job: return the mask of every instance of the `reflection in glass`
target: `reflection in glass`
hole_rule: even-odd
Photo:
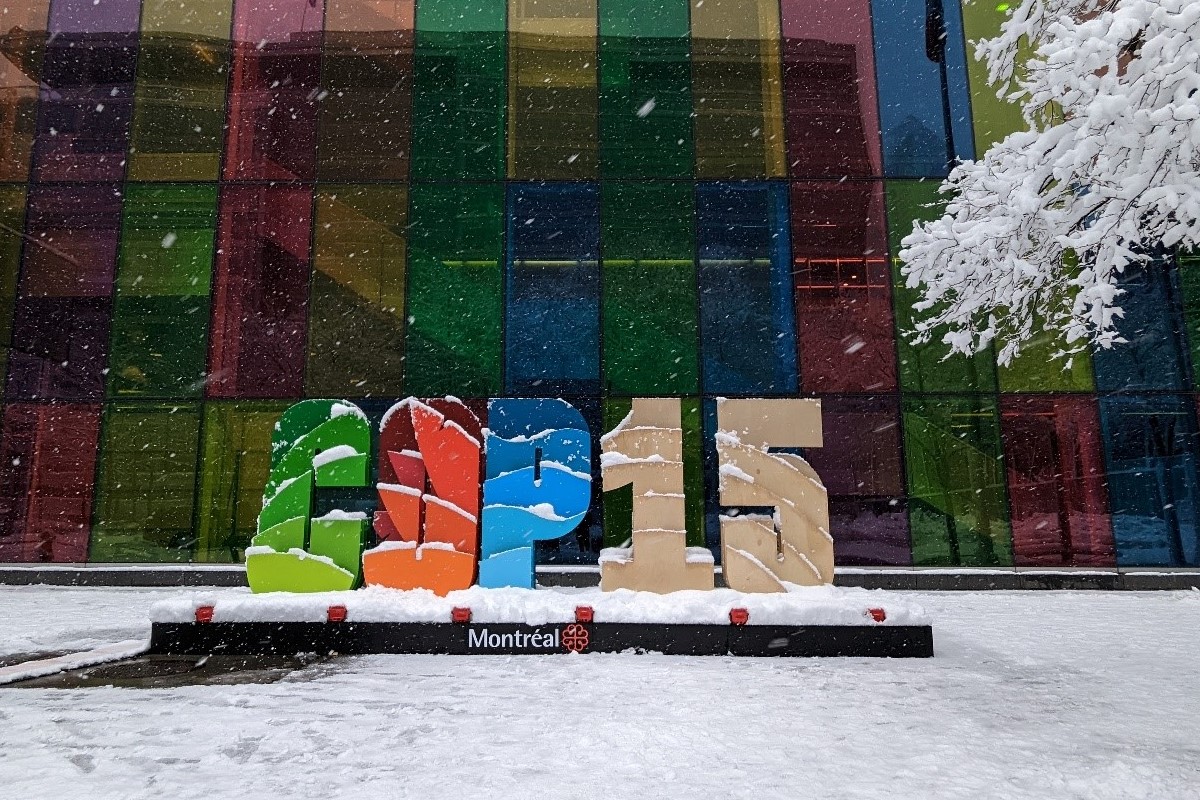
[[[881,176],[875,70],[869,0],[782,0],[783,50],[789,173],[795,177]]]
[[[599,190],[595,184],[510,184],[507,209],[506,310],[506,389],[512,392],[538,396],[595,392],[599,389]]]
[[[595,177],[597,170],[597,0],[509,0],[509,65],[508,176],[514,178],[558,179]]]
[[[402,180],[407,177],[410,148],[413,52],[413,0],[327,0],[320,101],[319,178],[341,180],[379,179]]]
[[[6,344],[11,342],[12,325],[21,258],[26,206],[26,189],[22,186],[0,186],[0,343]],[[0,380],[6,374],[9,354],[9,347],[0,347]]]
[[[791,185],[791,234],[802,385],[806,392],[891,391],[896,387],[895,352],[890,274],[887,257],[882,183],[849,181],[837,183],[799,182]]]
[[[684,183],[609,183],[602,187],[603,260],[604,372],[607,393],[640,396],[689,394],[698,391],[696,276],[694,256],[694,200],[691,186]]]
[[[1018,566],[1112,566],[1116,562],[1108,510],[1099,416],[1095,398],[1075,396],[1008,396],[1001,398],[1001,420],[1012,516],[1014,563]]]
[[[28,178],[36,121],[39,84],[45,47],[50,0],[10,0],[4,5],[3,29],[0,33],[0,181],[23,181]]]
[[[106,407],[96,491],[96,511],[89,556],[92,562],[153,562],[192,561],[196,546],[193,513],[196,483],[200,420],[199,407],[192,405],[118,405]]]
[[[421,0],[417,9],[413,75],[412,174],[416,177],[501,179],[505,175],[504,134],[507,89],[505,83],[507,39],[505,28],[507,0]]]
[[[1109,495],[1118,566],[1195,566],[1199,564],[1196,499],[1197,433],[1192,399],[1178,395],[1154,396],[1112,396],[1100,398],[1100,415],[1103,428]]]
[[[886,177],[946,176],[953,161],[975,158],[961,14],[959,0],[872,0],[875,41],[875,54]]]
[[[691,18],[696,176],[702,178],[749,178],[782,177],[786,175],[781,74],[779,1],[775,0],[710,0],[693,4]]]
[[[84,562],[87,557],[100,418],[100,406],[65,404],[41,405],[10,403],[4,407],[0,441],[0,562]]]
[[[787,186],[773,183],[701,183],[696,187],[696,232],[699,267],[700,314],[703,387],[706,393],[760,394],[793,394],[797,389],[795,320],[788,227]]]
[[[307,320],[312,191],[304,188],[256,185],[224,187],[221,198],[209,363],[209,397],[298,397],[302,395],[305,332]]]
[[[132,180],[216,181],[219,172],[225,111],[225,95],[229,73],[231,0],[144,0],[128,176]]]
[[[315,248],[309,308],[309,328],[307,393],[314,397],[355,397],[401,393],[404,358],[404,283],[405,279],[407,192],[403,186],[324,185],[317,196]]]
[[[1008,521],[998,419],[994,402],[986,397],[906,395],[903,399],[905,448],[913,561],[916,565],[979,566],[1003,566],[1012,564],[1010,531]]]

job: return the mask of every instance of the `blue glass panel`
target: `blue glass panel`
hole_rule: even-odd
[[[1186,343],[1179,276],[1172,259],[1156,259],[1146,266],[1129,266],[1118,285],[1126,292],[1115,300],[1126,314],[1117,324],[1117,329],[1127,342],[1095,353],[1093,360],[1098,391],[1184,390],[1190,387],[1189,368],[1190,355]]]
[[[696,201],[696,233],[699,267],[703,384],[704,392],[760,395],[796,393],[798,384],[788,222],[787,187],[781,183],[722,183],[698,183]]]
[[[1099,398],[1107,469],[1109,498],[1119,566],[1194,566],[1198,564],[1198,547],[1196,501],[1196,465],[1197,437],[1194,413],[1188,398],[1176,395],[1156,396],[1112,396]]]
[[[881,124],[884,147],[884,171],[888,177],[945,176],[951,160],[975,158],[961,11],[958,0],[872,0]]]
[[[537,183],[509,185],[508,198],[506,270],[506,384],[509,391],[540,395],[550,395],[597,392],[599,388],[599,190],[595,184]]]

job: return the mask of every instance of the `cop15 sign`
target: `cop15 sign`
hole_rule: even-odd
[[[581,412],[561,399],[494,398],[487,403],[486,426],[463,401],[450,397],[420,400],[407,397],[383,416],[377,435],[377,508],[373,514],[336,509],[314,517],[314,491],[326,487],[368,487],[375,434],[365,414],[349,401],[307,400],[288,408],[274,429],[271,465],[256,535],[246,553],[247,577],[253,591],[336,591],[370,585],[445,593],[470,587],[534,587],[534,542],[567,536],[584,520],[592,500],[593,455],[591,434]],[[810,585],[832,582],[833,558],[826,492],[817,474],[801,456],[771,449],[821,446],[820,401],[803,399],[719,399],[717,405],[717,445],[721,505],[774,507],[774,513],[723,516],[720,521],[724,576],[730,588],[758,592],[784,591],[786,583]],[[630,415],[600,439],[599,465],[604,491],[632,486],[632,548],[606,548],[600,556],[602,588],[661,592],[714,588],[713,557],[705,548],[686,548],[682,426],[678,399],[634,399]],[[369,528],[379,543],[367,550]]]

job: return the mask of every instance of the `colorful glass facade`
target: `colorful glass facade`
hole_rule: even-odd
[[[944,348],[906,342],[914,293],[899,280],[898,241],[929,208],[952,161],[977,155],[1021,122],[994,94],[965,42],[996,31],[1001,11],[951,0],[370,0],[3,0],[8,30],[0,40],[0,561],[237,561],[253,532],[270,456],[270,430],[284,408],[303,397],[346,397],[378,419],[396,398],[456,395],[483,409],[483,397],[561,396],[579,408],[596,438],[623,417],[635,395],[683,398],[689,543],[717,545],[715,397],[817,396],[824,401],[825,447],[806,453],[828,486],[838,561],[844,565],[1043,566],[1197,566],[1200,282],[1169,256],[1125,277],[1125,346],[1060,368],[1048,362],[1056,342],[1043,334],[1018,363],[999,369],[991,355],[943,360]],[[600,548],[629,538],[629,493],[596,490],[591,515],[571,537],[538,545],[542,563],[593,563]]]

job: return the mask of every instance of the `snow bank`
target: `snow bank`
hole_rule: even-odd
[[[68,670],[77,669],[137,656],[145,652],[149,646],[149,642],[145,640],[129,640],[102,646],[88,651],[68,654],[56,657],[26,662],[0,668],[0,685],[59,673]]]
[[[882,608],[886,611],[885,625],[915,625],[930,624],[922,608],[883,591],[830,586],[804,587],[789,585],[788,593],[750,594],[727,589],[707,591],[681,591],[665,595],[627,590],[603,592],[597,588],[573,589],[470,588],[439,597],[426,590],[402,591],[374,586],[355,591],[304,594],[278,593],[247,595],[205,592],[187,593],[155,604],[149,611],[152,622],[194,622],[196,607],[213,605],[215,622],[325,622],[329,605],[345,605],[350,622],[449,622],[453,607],[471,607],[473,622],[539,625],[574,622],[576,606],[592,606],[595,622],[713,624],[729,625],[729,611],[735,607],[749,610],[751,625],[876,625],[867,609]]]

